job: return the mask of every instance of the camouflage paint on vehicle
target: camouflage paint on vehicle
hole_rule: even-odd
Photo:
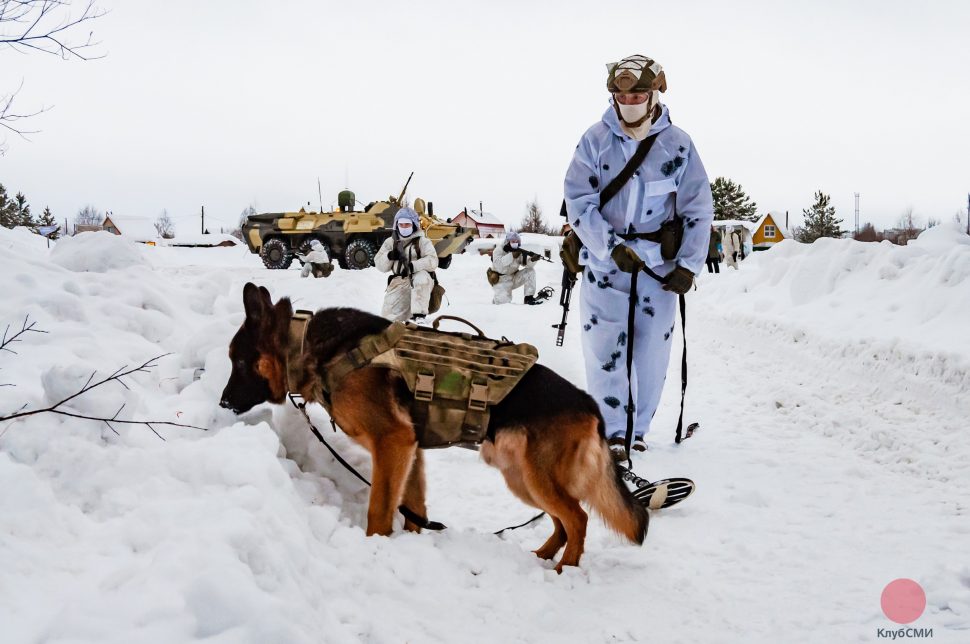
[[[259,254],[268,268],[288,268],[292,260],[293,254],[314,238],[324,244],[329,255],[343,268],[358,269],[373,265],[373,256],[384,241],[392,235],[394,214],[401,208],[398,198],[392,196],[386,201],[371,202],[363,211],[353,210],[345,204],[343,208],[328,212],[308,212],[302,208],[297,212],[257,214],[249,217],[242,229],[244,239],[252,252]],[[419,214],[422,229],[433,244],[444,269],[450,262],[450,256],[462,251],[475,231],[437,219],[427,208],[423,199],[415,199],[414,208]],[[267,242],[274,239],[281,240],[268,246]]]

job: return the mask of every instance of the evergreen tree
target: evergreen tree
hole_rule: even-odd
[[[25,196],[22,192],[18,192],[15,196],[15,203],[16,211],[15,216],[16,226],[22,226],[34,229],[37,224],[32,215]]]
[[[44,210],[39,221],[38,226],[58,226],[57,222],[50,210],[48,205]],[[55,240],[60,237],[60,230],[58,228],[48,235],[48,239]]]
[[[8,197],[5,187],[0,183],[0,226],[8,228],[14,228],[17,224],[16,214],[17,212],[16,203]]]
[[[714,203],[714,220],[741,220],[755,222],[758,218],[756,211],[756,205],[745,193],[740,185],[735,183],[731,180],[723,177],[718,177],[711,185],[712,194]]]
[[[796,230],[795,239],[801,242],[810,243],[822,237],[841,238],[846,232],[839,227],[843,220],[836,218],[835,208],[831,204],[831,197],[819,191],[815,193],[815,202],[811,208],[802,210],[805,219],[804,226]]]

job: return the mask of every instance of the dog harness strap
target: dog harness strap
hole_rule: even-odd
[[[400,323],[393,323],[380,333],[368,336],[362,339],[359,344],[341,357],[335,360],[326,372],[326,387],[330,392],[351,372],[366,366],[372,362],[375,358],[391,350],[408,329]]]
[[[289,330],[286,373],[288,390],[292,393],[299,393],[299,385],[304,366],[304,349],[306,333],[309,323],[313,316],[312,312],[305,310],[297,310],[290,321]]]
[[[418,371],[416,378],[416,384],[414,394],[416,400],[424,402],[430,402],[434,396],[434,389],[435,375],[433,371]]]
[[[486,381],[478,379],[471,383],[468,404],[469,409],[473,411],[485,411],[487,407],[488,397],[488,385]]]

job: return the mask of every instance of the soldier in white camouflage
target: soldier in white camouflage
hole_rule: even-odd
[[[627,349],[629,340],[627,314],[632,301],[635,335],[631,378],[634,420],[634,451],[646,450],[644,439],[659,402],[669,361],[678,295],[687,292],[706,261],[713,210],[709,180],[690,136],[671,122],[668,109],[659,98],[668,86],[664,72],[658,62],[639,54],[608,65],[607,88],[612,100],[604,115],[582,136],[566,175],[564,190],[568,222],[583,244],[578,261],[583,267],[581,297],[582,334],[588,389],[601,408],[611,448],[618,459],[626,459],[625,441],[628,398]],[[601,210],[601,191],[619,175],[643,142],[651,138],[649,151],[642,163]],[[665,259],[656,235],[664,223],[682,229],[682,238],[671,259]],[[663,284],[639,272],[645,266],[664,278]],[[638,272],[637,293],[631,294],[631,275]]]
[[[492,254],[492,264],[488,274],[489,281],[493,289],[493,304],[503,304],[511,302],[513,291],[521,287],[524,292],[524,303],[528,305],[539,304],[543,301],[535,298],[536,288],[536,275],[534,267],[540,260],[532,253],[528,252],[521,248],[521,239],[518,233],[513,231],[507,234],[502,244],[496,246]]]
[[[333,266],[327,253],[325,248],[319,240],[314,239],[310,243],[310,252],[302,259],[303,265],[301,273],[301,277],[306,278],[312,274],[315,278],[327,277],[333,272]]]
[[[434,283],[431,273],[438,268],[438,258],[433,244],[423,233],[417,212],[404,206],[394,216],[394,232],[383,244],[374,259],[375,267],[382,272],[390,272],[382,310],[382,316],[393,321],[405,321],[410,319],[421,323],[429,311],[429,303]]]

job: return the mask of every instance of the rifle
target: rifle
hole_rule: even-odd
[[[563,308],[563,314],[561,323],[552,325],[552,327],[558,329],[556,341],[556,346],[562,346],[564,341],[564,336],[568,315],[572,290],[577,280],[577,276],[564,267],[563,273],[560,304]]]
[[[537,253],[521,248],[517,249],[527,257],[532,258],[536,261],[546,261],[550,263],[553,263],[551,259]]]

